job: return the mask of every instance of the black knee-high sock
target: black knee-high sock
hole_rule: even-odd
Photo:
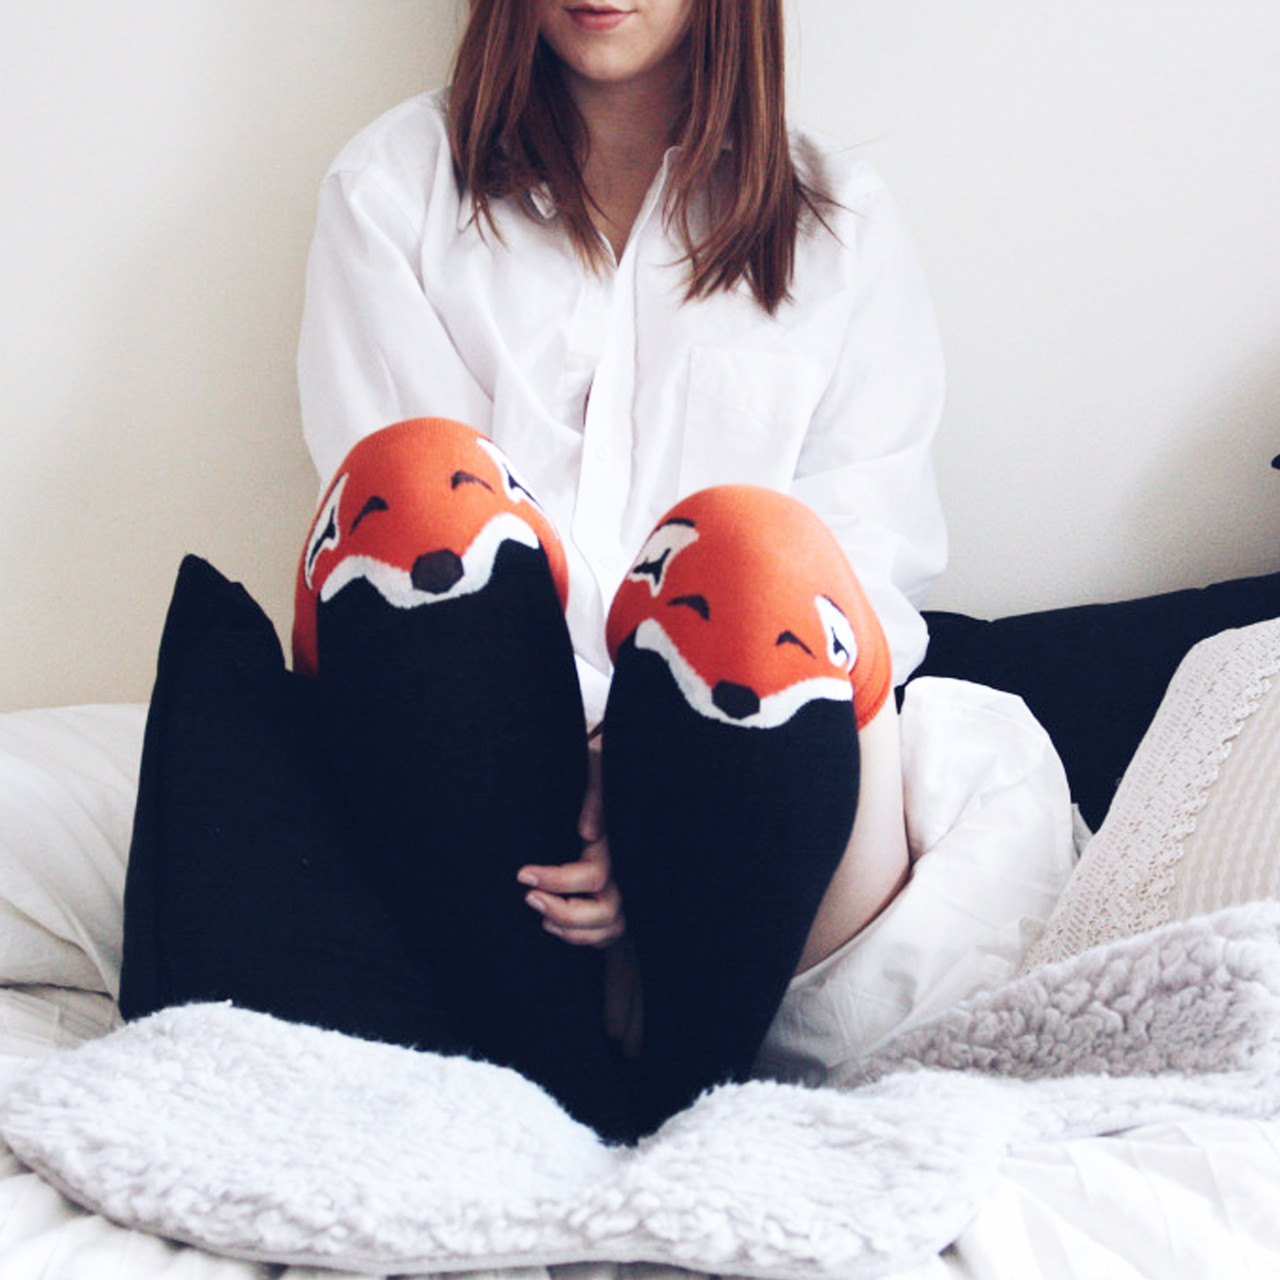
[[[352,583],[319,610],[319,635],[328,741],[349,805],[412,941],[422,948],[457,1023],[480,1056],[515,1067],[553,1092],[571,1112],[611,1139],[630,1137],[630,1123],[617,1064],[604,1034],[598,952],[569,946],[545,932],[515,878],[521,865],[569,862],[580,854],[575,824],[585,784],[585,752],[576,678],[567,643],[538,644],[536,636],[565,626],[538,551],[512,547],[499,554],[499,572],[486,592],[417,611],[392,609],[365,582]]]
[[[851,704],[812,701],[783,726],[762,731],[719,722],[692,712],[662,659],[627,642],[619,653],[607,712],[603,767],[610,846],[641,974],[644,1002],[642,1050],[637,1068],[645,1125],[651,1129],[714,1083],[745,1079],[800,957],[813,918],[848,840],[857,794],[857,741]]]
[[[639,963],[645,1008],[639,1070],[646,1125],[655,1125],[708,1086],[747,1074],[795,967],[827,886],[847,847],[856,809],[859,779],[858,729],[876,714],[889,692],[890,661],[882,630],[833,536],[807,508],[787,496],[748,486],[725,486],[696,493],[676,506],[654,531],[612,603],[607,630],[616,668],[606,714],[603,764],[605,813],[614,865]]]
[[[583,716],[573,656],[552,566],[541,542],[528,537],[522,497],[485,450],[464,437],[432,441],[421,457],[390,456],[362,472],[356,457],[333,513],[333,562],[315,557],[324,570],[349,574],[332,594],[315,587],[315,651],[330,753],[357,830],[413,942],[422,949],[457,1025],[479,1056],[514,1067],[552,1092],[572,1114],[612,1140],[633,1136],[630,1104],[616,1055],[604,1032],[600,955],[548,935],[515,877],[520,866],[576,861],[582,849],[575,829],[587,778]],[[394,489],[410,466],[418,467],[417,488],[405,495]],[[372,569],[361,539],[382,538]],[[386,585],[401,560],[406,586]],[[429,505],[418,513],[410,506],[422,493]]]

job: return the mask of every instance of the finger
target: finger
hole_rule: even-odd
[[[607,848],[600,847],[604,842],[585,847],[580,861],[554,866],[531,865],[521,868],[517,875],[518,882],[526,887],[558,895],[577,894],[600,894],[610,882],[610,863]]]
[[[593,930],[610,928],[621,916],[621,896],[615,885],[608,885],[601,893],[583,897],[564,898],[538,891],[526,895],[526,903],[545,918],[547,923],[566,930]]]
[[[625,922],[620,919],[608,927],[596,929],[563,929],[544,920],[543,928],[549,933],[570,945],[600,948],[610,947],[619,941],[625,934]]]

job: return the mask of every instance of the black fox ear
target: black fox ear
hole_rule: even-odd
[[[308,588],[313,588],[313,575],[316,562],[323,549],[336,547],[342,539],[338,519],[338,512],[348,476],[345,472],[335,484],[317,516],[308,542],[304,568],[305,578]]]
[[[857,658],[858,648],[852,625],[843,611],[825,595],[815,598],[815,606],[822,622],[827,641],[828,657],[832,664],[846,671],[852,671]]]
[[[661,592],[667,571],[675,557],[699,537],[694,521],[681,518],[674,518],[663,523],[656,528],[642,548],[628,576],[629,580],[644,581],[649,585],[652,596],[657,597]]]
[[[476,443],[492,460],[499,470],[507,497],[513,501],[527,501],[540,510],[544,509],[532,491],[519,476],[506,454],[491,442],[479,437]]]

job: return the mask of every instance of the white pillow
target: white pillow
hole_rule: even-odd
[[[1252,900],[1280,897],[1280,678],[1280,623],[1277,619],[1219,633],[1195,645],[1177,669],[1154,719],[1131,761],[1099,832],[1089,844],[1039,943],[1029,952],[1023,969],[1068,957],[1096,945],[1174,921]]]
[[[45,984],[118,994],[122,930],[122,899],[146,710],[144,706],[120,704],[0,713],[0,983]]]
[[[886,1039],[972,995],[1011,979],[1050,915],[1076,864],[1072,808],[1064,768],[1046,733],[1019,697],[962,681],[930,677],[914,680],[907,688],[901,720],[905,797],[913,869],[910,881],[878,918],[836,953],[793,980],[757,1060],[757,1073],[818,1085],[841,1063],[881,1045]]]

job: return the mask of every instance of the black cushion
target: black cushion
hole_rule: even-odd
[[[945,676],[973,681],[1020,695],[1048,732],[1064,762],[1073,795],[1089,825],[1096,829],[1103,819],[1122,775],[1156,711],[1171,677],[1188,650],[1200,640],[1219,631],[1280,616],[1280,572],[1126,601],[1055,609],[986,621],[957,613],[927,612],[931,640],[926,660],[914,675]]]
[[[272,623],[244,590],[193,556],[181,565],[165,627],[145,735],[136,815],[126,885],[121,1010],[130,1019],[176,1003],[225,999],[250,1008],[372,1039],[444,1050],[460,1047],[422,961],[385,905],[386,896],[360,857],[325,748],[316,686],[287,670]]]

